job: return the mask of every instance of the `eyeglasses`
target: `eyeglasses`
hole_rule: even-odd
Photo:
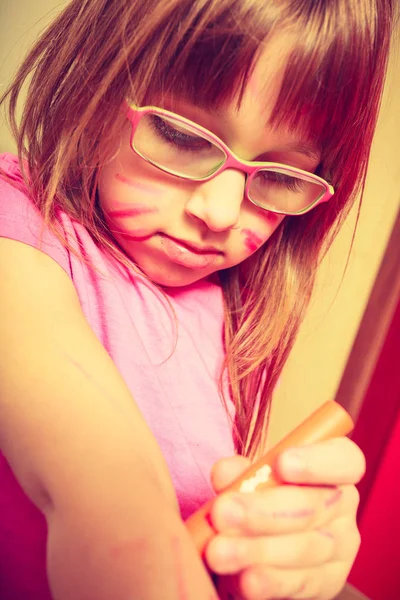
[[[302,215],[321,203],[330,199],[334,193],[333,187],[323,179],[314,174],[288,165],[271,162],[244,161],[239,158],[214,134],[196,123],[167,110],[151,106],[137,107],[126,103],[126,115],[132,125],[130,145],[133,151],[146,161],[165,172],[184,179],[202,182],[210,180],[230,167],[246,173],[245,194],[250,201],[260,208],[276,213],[288,215]]]

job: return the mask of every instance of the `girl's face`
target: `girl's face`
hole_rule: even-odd
[[[121,247],[151,280],[162,286],[183,286],[240,263],[245,260],[265,243],[285,217],[258,208],[244,196],[245,174],[232,169],[226,170],[207,182],[192,182],[164,173],[141,158],[130,148],[131,125],[128,119],[119,139],[115,141],[118,150],[113,159],[102,168],[99,179],[99,200],[108,225]],[[281,85],[282,63],[268,53],[268,61],[259,60],[244,95],[240,110],[235,109],[235,102],[217,111],[204,111],[185,102],[164,102],[162,107],[188,118],[211,131],[224,141],[234,153],[246,160],[281,162],[313,173],[320,160],[316,149],[311,148],[301,136],[284,128],[274,129],[267,123]]]

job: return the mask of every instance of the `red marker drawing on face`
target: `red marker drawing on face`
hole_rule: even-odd
[[[135,217],[140,215],[159,212],[157,208],[149,206],[142,204],[129,204],[127,205],[123,204],[124,208],[113,210],[107,212],[108,216],[114,218]]]
[[[268,210],[261,209],[257,211],[257,215],[263,219],[263,220],[272,225],[276,225],[275,224],[279,219],[283,218],[283,215],[282,215],[268,211]]]
[[[116,173],[115,178],[119,181],[127,185],[128,186],[133,188],[140,192],[155,196],[159,196],[164,194],[164,190],[151,185],[148,185],[142,182],[138,181],[132,180],[120,173]]]
[[[263,243],[265,240],[253,231],[245,228],[240,231],[245,237],[244,244],[247,250],[251,253],[255,252]]]

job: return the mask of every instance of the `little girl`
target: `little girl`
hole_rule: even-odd
[[[183,521],[264,452],[271,396],[310,300],[317,266],[363,185],[383,85],[394,7],[393,0],[144,0],[73,0],[36,43],[5,96],[20,156],[1,156],[0,200],[1,330],[0,425],[0,591],[1,600],[175,600],[295,598],[332,599],[343,586],[360,543],[356,523],[357,492],[354,485],[363,474],[363,455],[347,438],[290,450],[281,456],[275,468],[288,485],[262,493],[223,495],[214,503],[211,518],[217,533],[200,560]],[[25,84],[28,94],[20,124],[15,119],[16,103]]]

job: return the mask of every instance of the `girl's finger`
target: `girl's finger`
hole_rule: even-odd
[[[337,561],[322,566],[308,569],[280,569],[258,566],[252,567],[243,571],[238,575],[228,576],[225,586],[233,591],[228,600],[262,600],[279,599],[304,600],[333,600],[344,586],[348,573],[348,565]]]
[[[255,565],[261,565],[277,568],[294,569],[315,567],[331,561],[338,560],[352,564],[359,548],[360,542],[360,535],[353,517],[348,516],[339,518],[327,527],[322,527],[300,533],[275,536],[242,537],[218,535],[213,538],[208,545],[205,552],[205,558],[210,569],[219,575],[234,574],[242,570]]]
[[[211,483],[216,493],[218,493],[225,488],[247,469],[250,467],[251,463],[249,459],[239,455],[236,455],[231,457],[221,459],[214,464],[211,471]]]
[[[279,456],[275,464],[275,469],[282,480],[289,483],[314,484],[331,485],[354,484],[359,482],[365,472],[365,458],[362,452],[354,442],[347,438],[336,438],[330,440],[302,447],[289,449]]]
[[[350,566],[354,561],[359,549],[361,540],[360,533],[357,526],[356,519],[351,514],[338,519],[328,527],[322,527],[318,530],[322,533],[333,536],[335,540],[335,559],[345,562]]]
[[[212,525],[218,532],[232,535],[236,534],[241,536],[264,535],[273,535],[293,533],[321,526],[331,521],[343,513],[343,495],[347,494],[346,485],[341,488],[333,487],[313,487],[285,485],[261,492],[257,492],[249,494],[241,493],[229,493],[223,494],[216,499],[210,509],[210,517]]]
[[[311,530],[300,533],[275,536],[240,537],[218,535],[210,541],[205,552],[205,558],[210,569],[219,575],[234,574],[248,567],[258,565],[280,568],[305,568],[318,566],[336,558],[339,542],[329,530]]]

